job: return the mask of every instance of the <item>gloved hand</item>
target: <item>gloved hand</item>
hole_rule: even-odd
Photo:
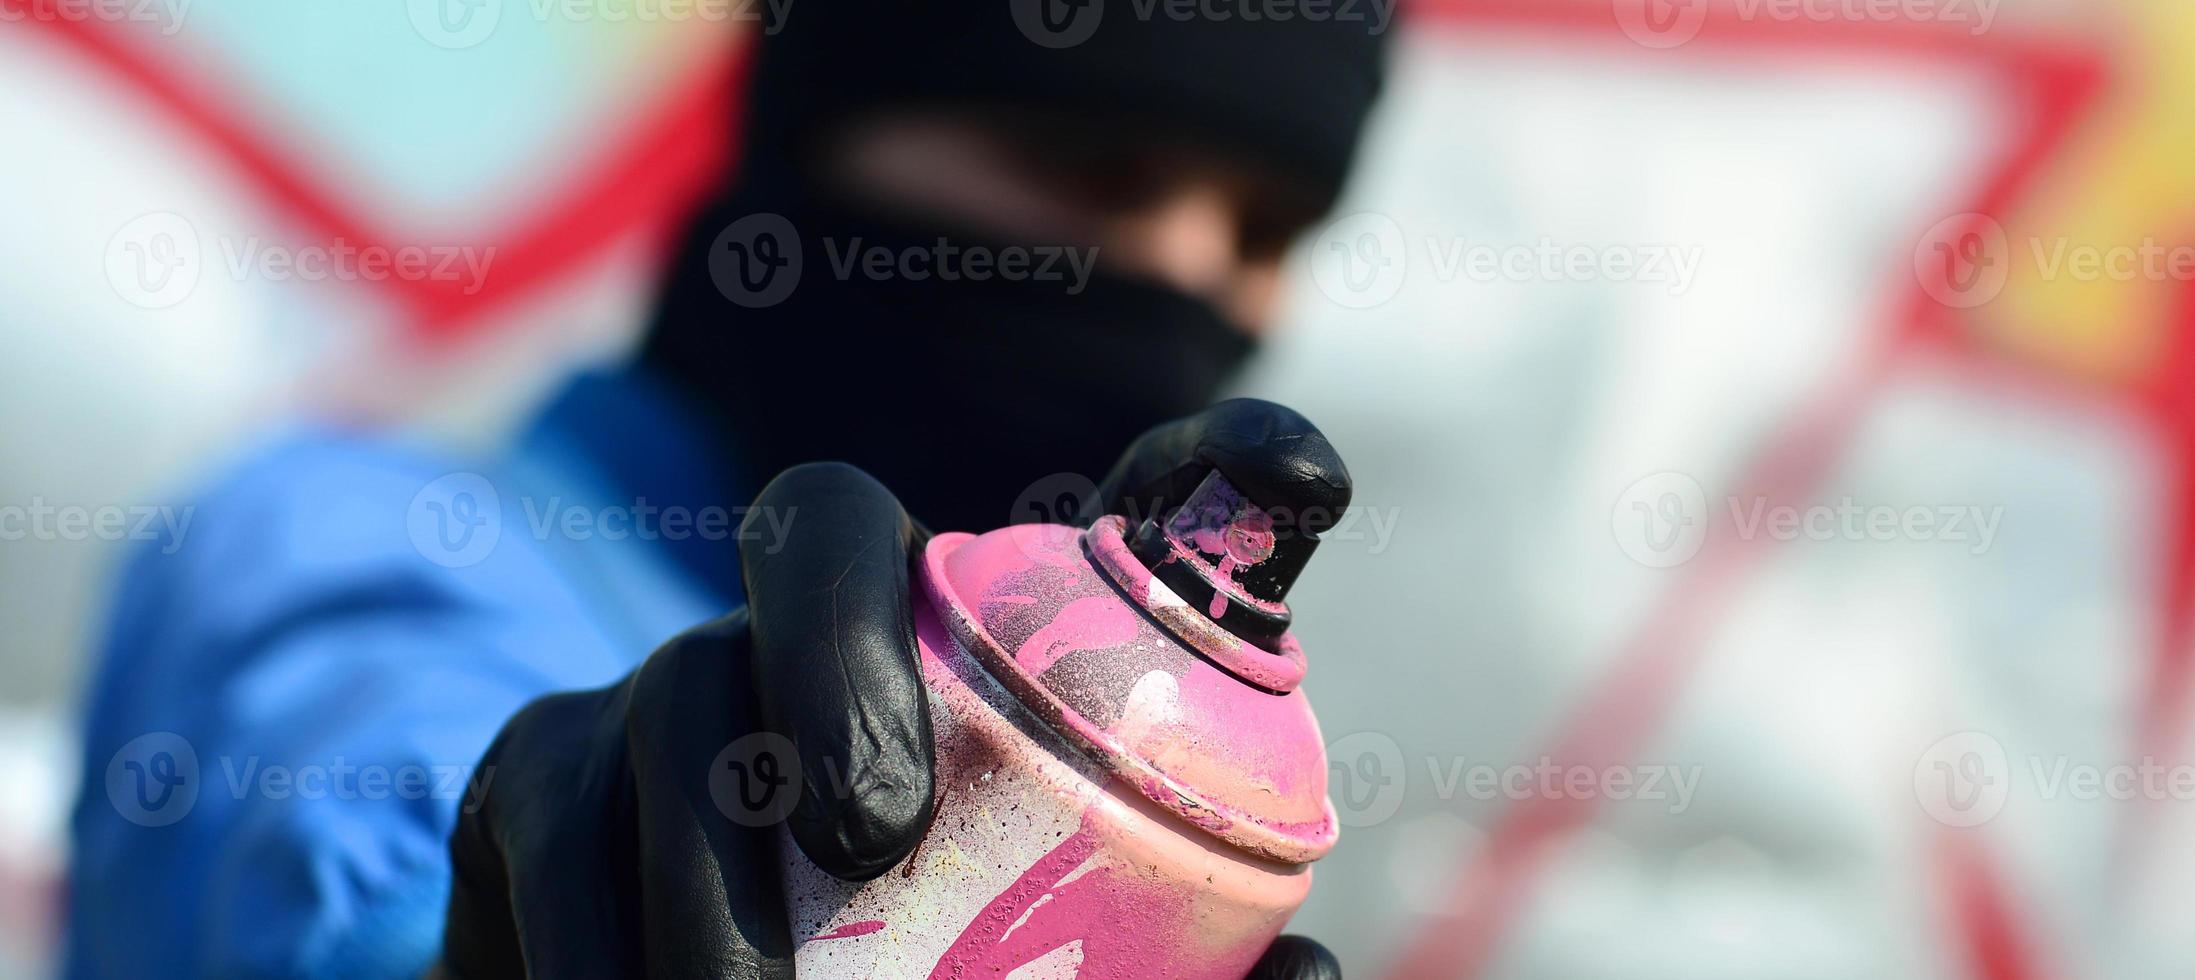
[[[440,975],[468,978],[655,976],[731,978],[792,977],[793,945],[782,900],[775,828],[742,827],[718,810],[706,781],[716,752],[741,735],[768,730],[789,736],[799,753],[806,788],[834,785],[823,774],[842,773],[851,792],[804,792],[787,818],[793,838],[816,866],[849,881],[873,878],[902,861],[926,833],[934,802],[930,718],[920,677],[909,592],[911,564],[927,537],[877,481],[845,464],[810,464],[787,470],[763,489],[750,513],[796,513],[781,547],[742,553],[748,607],[670,640],[623,681],[607,689],[548,696],[509,721],[482,761],[496,771],[492,792],[466,809],[452,837],[453,882]],[[1253,500],[1302,513],[1339,515],[1352,493],[1348,471],[1323,435],[1299,414],[1271,403],[1241,398],[1140,436],[1081,512],[1086,521],[1108,512],[1154,514],[1179,501],[1214,467]],[[1341,976],[1331,953],[1308,939],[1283,936],[1256,966],[1253,978],[1320,980]]]

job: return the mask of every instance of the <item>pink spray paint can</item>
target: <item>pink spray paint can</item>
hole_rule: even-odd
[[[1285,593],[1318,541],[1285,527],[1214,472],[1172,516],[1132,529],[1123,517],[1105,517],[1087,530],[1044,523],[935,537],[918,563],[917,635],[936,737],[937,814],[926,838],[905,862],[871,882],[842,882],[809,864],[786,835],[786,885],[801,978],[1202,978],[1240,980],[1282,928],[1310,889],[1310,867],[1337,839],[1322,739],[1300,684],[1306,659],[1288,629]]]

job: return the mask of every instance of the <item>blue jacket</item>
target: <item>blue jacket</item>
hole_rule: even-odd
[[[144,543],[128,562],[89,696],[82,792],[74,809],[67,970],[69,977],[227,976],[418,976],[438,951],[449,882],[446,842],[468,786],[494,783],[474,766],[506,718],[546,692],[608,685],[671,635],[728,611],[738,600],[735,532],[752,488],[735,486],[689,409],[644,374],[626,373],[576,381],[508,452],[494,459],[457,461],[369,435],[322,430],[292,432],[253,453],[197,499],[178,538]]]

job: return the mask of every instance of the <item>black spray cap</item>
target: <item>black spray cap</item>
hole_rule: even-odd
[[[1173,513],[1146,519],[1130,541],[1131,551],[1162,581],[1191,605],[1248,642],[1267,647],[1288,629],[1291,614],[1284,599],[1319,543],[1316,532],[1304,526],[1296,513],[1268,511],[1246,498],[1215,469]]]

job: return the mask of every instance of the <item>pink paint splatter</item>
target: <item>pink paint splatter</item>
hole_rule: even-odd
[[[1268,513],[1257,507],[1246,503],[1240,513],[1225,528],[1223,538],[1225,552],[1229,559],[1244,567],[1261,563],[1273,554],[1276,542],[1272,519]]]
[[[1216,547],[1207,547],[1208,539],[1214,536],[1211,532],[1200,531],[1197,546],[1202,551],[1223,555],[1215,568],[1215,576],[1229,585],[1227,590],[1216,589],[1208,610],[1209,617],[1218,621],[1226,612],[1228,591],[1240,593],[1244,591],[1234,578],[1236,570],[1253,566],[1271,557],[1276,546],[1271,516],[1255,506],[1245,503],[1240,512],[1217,533]]]
[[[829,932],[812,937],[809,941],[812,942],[860,937],[880,931],[886,927],[884,920],[866,920],[849,924]]]
[[[1187,913],[1193,885],[1168,885],[1101,866],[1075,877],[1074,872],[1101,849],[1094,812],[1085,814],[1082,827],[1034,864],[986,905],[941,957],[929,975],[930,980],[962,980],[973,977],[1002,977],[1073,942],[1081,941],[1086,964],[1097,966],[1108,977],[1216,978],[1240,975],[1259,950],[1202,948],[1159,924],[1191,921]],[[1143,923],[1139,928],[1123,928],[1126,923]]]
[[[1172,539],[1204,556],[1218,556],[1217,563],[1208,562],[1216,585],[1225,586],[1220,591],[1248,595],[1234,578],[1237,571],[1263,563],[1273,555],[1277,542],[1272,516],[1226,484],[1208,485],[1208,490],[1197,493],[1171,519],[1168,530]],[[1212,619],[1218,619],[1226,610],[1226,598],[1216,594],[1207,611]]]
[[[1138,623],[1137,611],[1108,595],[1082,597],[1066,604],[1049,623],[1034,632],[1014,652],[1014,660],[1032,675],[1039,675],[1067,653],[1078,650],[1107,648],[1130,642],[1136,638]]]

